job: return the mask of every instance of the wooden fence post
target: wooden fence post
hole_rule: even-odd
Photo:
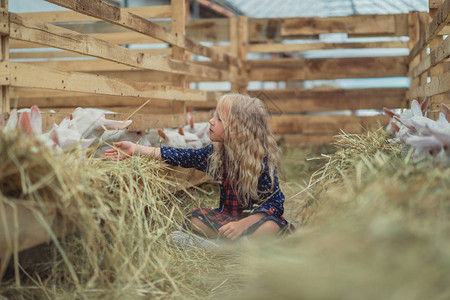
[[[0,35],[1,33],[0,42],[0,62],[3,69],[0,71],[1,77],[0,81],[1,85],[0,94],[2,103],[1,104],[1,112],[10,112],[10,83],[9,58],[9,28],[8,5],[8,0],[1,0],[0,5],[1,15],[1,24]]]
[[[446,94],[437,94],[439,95],[434,95],[430,97],[430,110],[427,116],[432,119],[437,120],[440,111],[440,107],[442,102],[447,102],[446,99],[448,98]],[[441,62],[435,66],[431,66],[429,75],[431,81],[436,80],[437,76],[444,74],[445,70],[444,65],[445,67],[445,62]],[[429,13],[430,19],[434,18],[438,9],[444,2],[444,0],[429,0]],[[438,35],[431,39],[429,46],[431,52],[443,42],[443,35]]]
[[[246,93],[246,88],[248,84],[248,75],[247,68],[246,59],[248,48],[248,17],[243,16],[236,17],[230,18],[230,52],[233,57],[238,57],[242,63],[242,67],[238,69],[237,67],[230,65],[230,71],[232,74],[241,75],[245,77],[245,81],[239,84],[233,83],[231,85],[231,91],[234,92]]]
[[[409,42],[408,47],[411,52],[416,44],[420,39],[421,32],[425,31],[428,25],[429,21],[429,17],[428,13],[424,12],[419,12],[415,11],[409,13],[408,18],[408,22],[409,30],[408,28]],[[427,71],[416,77],[412,76],[409,91],[411,91],[418,87],[426,84],[428,76],[429,71]],[[410,71],[419,65],[427,56],[426,46],[408,65]],[[410,106],[410,104],[414,97],[408,93],[405,105],[403,105],[405,108]]]
[[[176,34],[178,38],[183,38],[185,35],[185,31],[186,9],[185,0],[171,0],[171,9],[172,13],[171,22],[171,31]],[[172,81],[172,86],[186,88],[186,76],[172,73],[171,75]],[[176,60],[185,61],[186,57],[185,56],[186,54],[184,49],[176,46],[172,45],[172,58]],[[175,101],[173,104],[173,113],[186,113],[186,103],[183,101]]]

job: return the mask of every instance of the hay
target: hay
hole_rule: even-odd
[[[201,251],[189,253],[169,247],[165,241],[166,235],[172,231],[181,228],[184,212],[183,206],[191,206],[194,201],[184,202],[169,190],[174,183],[167,177],[166,166],[159,161],[138,157],[119,162],[96,159],[82,159],[82,153],[56,153],[42,147],[37,140],[19,135],[13,136],[0,135],[0,146],[2,150],[1,177],[2,194],[1,199],[3,206],[14,206],[25,201],[40,204],[33,211],[38,222],[53,242],[45,248],[41,246],[34,252],[32,260],[25,263],[17,252],[18,248],[12,248],[15,253],[0,290],[0,294],[9,298],[96,298],[179,297],[185,295],[194,299],[205,295],[204,287],[211,285],[210,290],[219,284],[218,280],[208,279],[202,268],[208,268],[210,272],[221,268],[222,263]],[[51,209],[57,217],[46,221],[44,212]],[[2,260],[3,273],[9,258],[7,254]],[[24,224],[23,220],[14,220],[15,223]],[[193,280],[200,277],[206,280]],[[61,230],[63,224],[67,230]],[[18,243],[12,239],[11,244]]]
[[[450,232],[450,169],[433,161],[414,162],[400,156],[400,145],[386,144],[384,133],[380,130],[361,135],[342,134],[336,144],[337,150],[333,155],[327,155],[327,164],[314,175],[312,182],[316,182],[310,189],[310,193],[315,199],[309,221],[293,235],[276,243],[264,243],[248,249],[250,255],[243,255],[241,263],[245,265],[246,289],[236,296],[241,299],[268,299],[276,297],[307,299],[442,299],[450,297],[450,290],[447,280],[450,269],[450,243],[448,239]]]
[[[67,153],[56,156],[35,151],[36,142],[2,137],[1,149],[14,149],[15,157],[24,157],[19,164],[14,164],[2,155],[2,162],[16,167],[14,182],[4,182],[11,177],[5,175],[0,182],[9,193],[2,195],[2,203],[15,204],[28,199],[59,211],[51,227],[53,243],[47,245],[46,251],[40,250],[37,262],[28,263],[22,254],[15,259],[0,288],[0,295],[10,298],[90,298],[175,298],[192,299],[229,298],[262,299],[274,297],[336,299],[413,299],[446,298],[450,292],[445,279],[450,272],[448,236],[450,232],[449,169],[430,161],[415,162],[400,156],[400,145],[386,143],[381,130],[361,135],[342,134],[335,146],[335,150],[319,156],[310,149],[286,149],[282,164],[287,168],[280,176],[282,188],[286,196],[286,217],[300,226],[293,235],[273,241],[252,241],[246,246],[241,245],[225,247],[220,252],[188,251],[169,247],[164,240],[167,234],[180,228],[185,213],[195,207],[217,207],[218,186],[210,185],[175,193],[171,187],[175,184],[167,174],[165,165],[153,160],[138,157],[120,162],[81,158],[81,153]],[[77,231],[57,238],[57,224],[76,224]],[[305,156],[315,156],[314,160],[304,160]],[[317,172],[319,160],[325,163]],[[314,172],[310,179],[305,175]]]

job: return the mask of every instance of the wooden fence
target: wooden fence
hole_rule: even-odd
[[[44,116],[46,128],[60,120],[77,106],[102,108],[119,112],[107,118],[124,119],[149,99],[149,103],[133,116],[133,128],[176,127],[185,123],[184,114],[189,107],[197,109],[197,120],[204,121],[208,119],[221,92],[193,88],[193,83],[216,82],[227,82],[232,91],[247,92],[262,99],[271,113],[270,121],[272,129],[290,142],[314,144],[329,143],[340,129],[350,133],[357,133],[386,123],[387,119],[384,115],[360,116],[354,112],[367,109],[381,111],[383,106],[394,108],[406,107],[410,99],[431,96],[434,113],[440,102],[448,102],[448,83],[445,62],[448,57],[448,40],[441,42],[448,20],[448,0],[430,10],[433,20],[428,24],[428,13],[411,12],[407,14],[350,16],[346,17],[318,18],[254,19],[243,16],[225,19],[186,20],[184,0],[173,0],[169,6],[118,8],[98,0],[48,0],[72,11],[16,14],[8,11],[7,0],[2,0],[0,83],[2,87],[2,111],[6,112],[13,107],[29,107],[35,103],[44,110],[52,109],[58,112]],[[407,77],[413,78],[411,88],[369,88],[347,89],[328,87],[307,89],[301,86],[304,81],[320,80]],[[391,48],[411,49],[409,56],[388,56],[327,58],[308,58],[297,55],[310,50],[361,49],[387,49]],[[345,33],[349,38],[378,37],[387,39],[380,41],[359,40],[355,42],[324,42],[319,40],[320,34]],[[246,90],[249,83],[262,85],[266,81],[282,87],[275,89]],[[166,46],[160,50],[148,45],[154,43]],[[336,114],[336,111],[352,111],[352,115]],[[139,49],[122,46],[140,44]],[[201,61],[193,60],[194,57],[207,57]],[[432,53],[425,53],[429,44]],[[18,53],[8,49],[22,49]],[[267,57],[254,59],[259,54]],[[44,48],[37,52],[31,48]]]
[[[429,16],[412,15],[411,22],[415,29],[411,38],[414,43],[409,56],[409,75],[412,79],[410,88],[407,94],[408,100],[428,97],[430,98],[431,110],[427,116],[436,120],[441,109],[441,102],[450,105],[450,65],[448,61],[450,56],[450,38],[444,40],[443,36],[450,34],[450,27],[448,26],[450,21],[450,0],[438,0],[436,1],[430,1],[430,12]]]

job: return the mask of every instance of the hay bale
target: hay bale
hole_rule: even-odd
[[[338,150],[333,154],[327,155],[327,162],[321,170],[314,175],[311,191],[312,201],[309,221],[289,238],[273,242],[250,246],[239,261],[244,266],[242,276],[245,280],[245,288],[229,296],[243,299],[270,299],[276,297],[311,299],[429,299],[446,298],[450,291],[446,278],[450,271],[450,245],[448,238],[450,231],[450,169],[432,160],[414,162],[400,155],[401,145],[386,144],[384,135],[380,130],[361,135],[342,134],[336,144]]]
[[[31,294],[46,297],[115,297],[126,295],[130,297],[191,294],[197,295],[199,290],[183,282],[185,274],[189,274],[189,261],[180,250],[169,248],[165,242],[166,235],[172,231],[181,228],[184,213],[183,206],[191,205],[176,197],[172,188],[177,186],[168,176],[167,165],[151,159],[138,157],[119,162],[90,158],[79,152],[59,153],[43,148],[38,140],[18,134],[13,136],[0,134],[1,163],[0,167],[1,207],[8,218],[2,218],[3,245],[7,245],[0,270],[4,273],[10,254],[14,256],[12,277],[6,277],[0,293],[8,298],[25,297]],[[50,239],[54,242],[49,247],[53,255],[40,256],[53,259],[39,262],[39,270],[27,265],[21,265],[19,251]],[[16,214],[9,214],[23,206],[26,210]],[[25,232],[26,238],[22,238],[21,232]],[[34,230],[38,230],[40,234],[36,235]],[[40,254],[34,256],[39,260]]]

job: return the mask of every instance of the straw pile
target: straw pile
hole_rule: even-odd
[[[167,234],[182,227],[183,214],[195,207],[218,207],[218,186],[209,185],[174,194],[170,187],[174,184],[160,162],[137,157],[120,162],[87,159],[80,153],[53,154],[39,149],[38,142],[17,137],[0,136],[1,162],[0,169],[1,201],[5,207],[28,201],[39,204],[34,210],[43,224],[45,212],[57,212],[47,228],[52,242],[45,248],[40,248],[31,263],[13,255],[0,288],[0,295],[13,299],[72,298],[141,298],[226,299],[230,298],[265,299],[282,297],[306,299],[441,299],[450,296],[447,280],[450,271],[449,170],[433,161],[416,162],[400,156],[400,145],[387,143],[381,130],[361,135],[341,135],[332,153],[326,148],[327,154],[305,161],[305,156],[318,156],[313,150],[286,150],[282,162],[286,168],[280,172],[282,189],[287,197],[285,216],[297,226],[297,231],[288,237],[263,241],[252,241],[247,245],[228,246],[216,252],[188,251],[169,247],[165,241]],[[324,162],[316,172],[319,160]]]
[[[230,295],[242,299],[269,299],[281,297],[304,299],[445,299],[450,297],[450,287],[447,282],[450,268],[450,169],[432,160],[414,161],[400,156],[400,145],[386,143],[384,133],[380,130],[362,135],[352,135],[342,134],[336,144],[337,150],[334,154],[326,156],[327,162],[321,170],[315,173],[309,186],[310,193],[303,196],[314,199],[309,202],[310,208],[308,221],[291,236],[276,242],[261,244],[257,247],[249,247],[248,251],[252,255],[243,255],[241,263],[246,271],[242,275],[246,280],[245,294]]]
[[[0,295],[10,298],[110,298],[165,297],[170,298],[183,296],[197,298],[219,284],[218,279],[208,279],[208,273],[222,267],[221,258],[215,259],[201,251],[192,253],[168,247],[165,241],[166,235],[172,231],[180,228],[184,213],[196,204],[190,197],[198,193],[175,195],[168,190],[172,183],[166,176],[165,167],[161,162],[138,157],[120,162],[85,158],[85,152],[59,153],[42,147],[38,140],[20,135],[8,136],[0,133],[1,162],[0,166],[1,206],[3,210],[2,223],[5,224],[5,208],[27,205],[28,215],[14,215],[11,223],[25,227],[28,217],[33,218],[33,226],[39,226],[46,234],[43,239],[52,240],[51,244],[28,250],[19,255],[17,250],[21,250],[21,237],[12,233],[14,226],[9,226],[10,246],[1,260],[3,280],[0,289]],[[42,237],[28,235],[29,239],[42,241]],[[28,228],[23,228],[22,234],[26,233]]]

